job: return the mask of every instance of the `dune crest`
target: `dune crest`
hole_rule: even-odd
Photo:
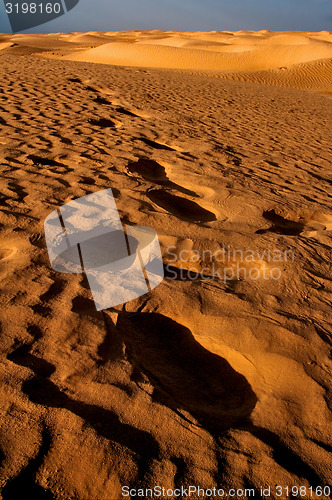
[[[223,78],[301,89],[327,92],[332,90],[332,33],[327,31],[315,32],[274,32],[266,30],[256,31],[242,31],[232,32],[228,31],[196,32],[166,31],[155,30],[147,31],[130,31],[71,33],[59,33],[44,35],[1,35],[0,51],[9,50],[19,55],[34,53],[47,58],[120,66],[168,69],[214,74]]]
[[[97,34],[73,34],[69,38],[72,42],[91,43],[94,47],[78,49],[71,53],[63,52],[60,57],[69,60],[114,65],[214,72],[224,73],[226,79],[231,72],[239,75],[230,77],[231,79],[314,90],[327,90],[331,88],[332,75],[330,62],[332,58],[332,32],[275,32],[267,31],[251,32],[247,31],[231,32],[134,32],[112,32]],[[327,64],[318,64],[324,60]]]
[[[156,44],[140,43],[111,42],[95,48],[67,56],[66,59],[78,61],[120,65],[177,69],[188,69],[222,71],[253,71],[270,69],[332,57],[332,45],[324,43],[308,45],[272,46],[261,48],[257,45],[252,49],[244,47],[240,50],[236,50],[232,53],[221,47],[217,50],[204,49],[204,44],[199,49],[169,45],[165,43],[160,45]]]

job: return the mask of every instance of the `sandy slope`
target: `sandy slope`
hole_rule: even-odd
[[[168,70],[114,67],[67,60],[74,49],[82,57],[95,49],[81,47],[96,41],[98,33],[60,35],[3,37],[2,43],[15,43],[0,52],[0,174],[1,380],[1,498],[40,498],[102,500],[121,498],[121,486],[184,486],[254,488],[258,499],[260,485],[325,485],[330,481],[331,335],[331,179],[331,100],[328,95],[296,90],[298,81],[315,82],[307,88],[327,88],[327,80],[316,76],[332,70],[326,55],[330,34],[281,34],[239,32],[186,35],[189,40],[224,43],[233,38],[258,46],[262,38],[268,52],[276,36],[281,47],[296,45],[296,58],[308,46],[325,60],[294,63],[282,84],[296,88],[277,88],[276,68],[247,74],[267,86],[248,81],[244,69],[229,77]],[[111,187],[124,223],[155,227],[161,240],[165,263],[171,261],[170,245],[178,256],[168,269],[167,278],[153,293],[116,309],[97,313],[84,275],[62,275],[50,269],[43,231],[44,218],[57,207],[76,197]],[[204,280],[180,269],[194,268],[212,276],[214,261],[190,262],[195,251],[220,251],[222,247],[256,253],[252,261],[234,260],[226,265],[262,270],[281,269],[281,280],[247,279],[243,270],[238,280]],[[146,33],[102,33],[103,38],[126,39],[138,49],[143,39],[166,40],[172,36],[177,49],[184,34]],[[264,253],[267,249],[294,252],[295,259],[272,264]],[[38,56],[47,51],[58,59]]]
[[[254,46],[252,50],[247,50],[246,45],[241,51],[237,45],[233,53],[223,47],[212,50],[208,45],[206,51],[203,44],[197,48],[141,43],[112,42],[83,52],[67,56],[67,59],[81,61],[130,66],[147,66],[151,67],[208,70],[238,70],[247,71],[264,70],[332,57],[332,44],[323,42],[317,44],[263,47]]]
[[[67,55],[62,54],[66,59],[80,61],[130,66],[166,68],[222,72],[226,78],[307,89],[331,89],[332,75],[331,65],[332,51],[332,34],[328,32],[315,33],[293,32],[277,33],[266,31],[258,32],[221,32],[201,33],[179,32],[141,32],[108,33],[110,43],[106,43],[105,33],[100,41],[102,45]],[[96,34],[90,35],[74,34],[67,40],[86,42],[92,40],[96,41]]]
[[[243,31],[233,32],[164,32],[155,30],[151,31],[106,32],[100,33],[96,32],[40,35],[2,35],[0,50],[8,48],[10,44],[15,46],[11,49],[19,54],[35,53],[39,52],[41,56],[77,61],[126,66],[162,68],[214,73],[223,78],[310,90],[331,91],[332,73],[331,65],[332,57],[332,33],[324,31],[318,33],[306,32],[273,32],[265,30],[254,32]]]

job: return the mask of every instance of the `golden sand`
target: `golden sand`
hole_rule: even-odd
[[[138,32],[0,36],[0,203],[1,351],[1,483],[3,498],[43,498],[93,500],[120,499],[123,485],[171,488],[185,486],[259,489],[263,485],[327,485],[331,476],[330,462],[331,284],[331,81],[332,33],[217,32],[213,33]],[[182,279],[166,279],[152,293],[115,309],[97,313],[85,276],[60,274],[50,268],[43,231],[44,218],[53,210],[72,199],[112,187],[123,223],[153,227],[158,232],[165,260]],[[227,258],[219,267],[243,267],[239,280],[201,279],[200,273],[212,276],[215,262],[207,257],[223,249],[239,250],[235,259]],[[277,266],[281,279],[250,279],[244,274],[254,268],[268,273]],[[273,263],[265,252],[269,248],[295,257]],[[240,259],[250,248],[255,256],[252,260]],[[194,270],[198,276],[192,280],[186,270]]]

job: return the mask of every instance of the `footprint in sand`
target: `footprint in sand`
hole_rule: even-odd
[[[269,228],[257,230],[256,234],[274,233],[283,235],[296,236],[302,235],[307,236],[313,236],[320,231],[328,231],[332,229],[332,216],[324,214],[315,213],[302,215],[299,216],[294,213],[288,213],[284,216],[277,210],[273,209],[262,212],[263,217],[272,224]]]
[[[147,192],[147,197],[154,203],[180,219],[189,222],[210,222],[216,220],[215,214],[205,209],[193,201],[180,197],[161,189],[155,189]]]
[[[148,115],[142,114],[137,110],[129,109],[129,107],[125,107],[118,102],[114,103],[109,100],[101,95],[99,94],[103,94],[107,96],[114,93],[106,89],[92,87],[91,85],[86,86],[86,90],[98,95],[92,101],[96,103],[103,105],[107,105],[111,106],[112,105],[117,106],[114,110],[118,113],[132,117],[139,118],[148,118]],[[79,78],[68,79],[72,82],[83,83]],[[150,142],[154,144],[154,147],[162,146],[152,141]],[[169,149],[173,150],[172,148]]]
[[[185,188],[171,181],[167,176],[165,167],[156,161],[144,158],[139,158],[137,162],[132,162],[127,165],[127,172],[131,174],[137,174],[145,180],[151,182],[170,188],[175,189],[180,192],[187,195],[197,197],[196,193]]]
[[[273,223],[269,228],[257,230],[255,234],[263,234],[271,232],[273,233],[287,235],[295,236],[300,235],[303,231],[305,226],[302,222],[298,222],[287,219],[280,215],[273,209],[272,210],[264,211],[262,215],[268,221]]]
[[[124,340],[129,358],[136,370],[133,374],[137,380],[137,372],[145,374],[153,387],[152,399],[171,408],[186,419],[184,411],[193,417],[199,424],[207,429],[214,435],[239,425],[248,418],[255,407],[257,402],[257,397],[245,377],[233,369],[227,360],[207,350],[196,341],[191,331],[183,325],[162,314],[141,312],[132,314],[123,312],[119,315],[115,330]]]
[[[113,104],[106,99],[100,96],[99,96],[97,97],[93,100],[93,101],[98,104],[109,105]]]
[[[91,125],[102,128],[117,128],[121,126],[122,125],[120,121],[116,120],[112,120],[105,118],[102,118],[98,119],[89,119],[88,121]]]
[[[140,116],[131,111],[121,106],[119,107],[118,107],[114,110],[117,111],[119,113],[133,117],[138,117]]]
[[[26,157],[31,160],[35,166],[43,166],[61,168],[65,169],[66,171],[70,168],[68,166],[55,160],[38,156],[36,155],[31,154]]]
[[[79,181],[78,179],[78,183],[83,184],[89,185],[93,185],[97,183],[96,182],[92,177],[82,176],[81,176]]]
[[[139,117],[139,115],[138,115],[126,108],[122,106],[119,106],[114,109],[117,113],[118,113],[132,117]],[[92,101],[98,104],[111,106],[113,104],[109,100],[99,95]]]
[[[96,93],[99,93],[99,90],[94,88],[90,86],[88,86],[87,85],[86,90]]]
[[[82,84],[84,83],[81,79],[77,77],[78,78],[69,78],[68,81],[74,83],[78,83]]]
[[[140,138],[139,140],[143,142],[147,145],[155,149],[158,149],[172,151],[177,151],[176,149],[170,146],[151,140],[147,138]]]

